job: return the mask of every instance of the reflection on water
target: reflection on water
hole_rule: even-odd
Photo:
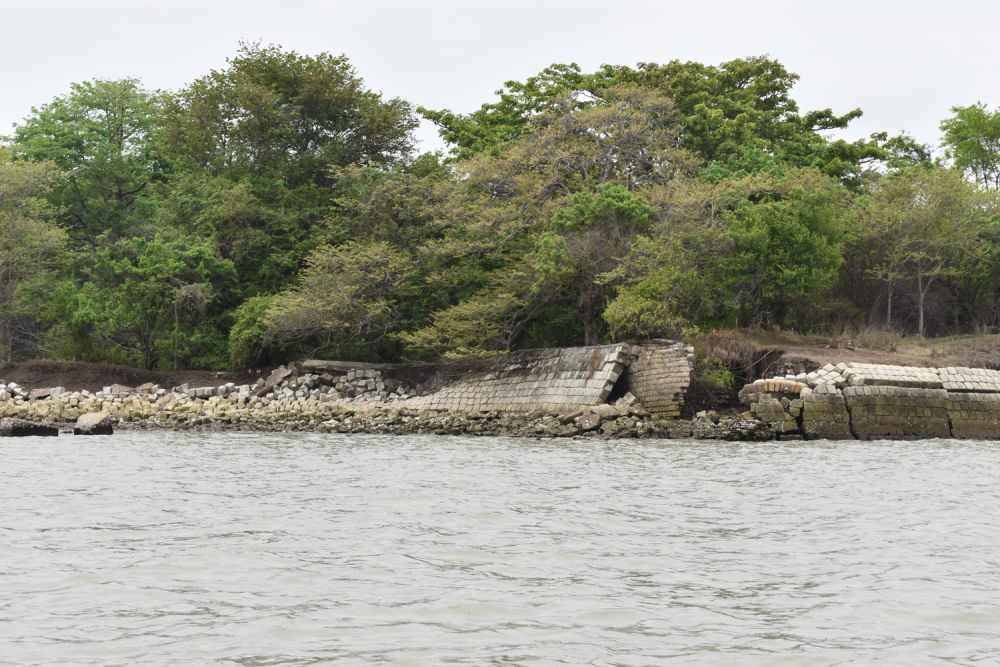
[[[651,664],[994,664],[1000,661],[1000,443],[926,441],[906,443],[779,443],[620,442],[302,435],[123,433],[110,438],[0,439],[0,664],[162,664],[224,662],[247,665],[339,662],[646,665]]]

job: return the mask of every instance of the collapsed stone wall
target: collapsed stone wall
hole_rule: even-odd
[[[967,438],[1000,438],[1000,371],[959,367],[925,368],[871,364],[852,363],[826,366],[816,372],[757,381],[744,387],[739,396],[757,418],[777,426],[779,432],[800,434],[812,438],[839,438],[850,437],[862,439],[954,437]]]
[[[522,351],[501,357],[485,369],[474,369],[462,376],[451,379],[436,391],[410,400],[407,405],[438,410],[479,410],[571,412],[580,408],[607,403],[617,389],[626,403],[637,402],[653,415],[664,417],[679,417],[692,370],[693,348],[671,341],[650,341],[636,345],[626,344]]]
[[[820,393],[813,392],[801,397],[801,418],[803,431],[812,434],[817,434],[826,439],[844,439],[853,438],[850,416],[844,396],[840,392]]]
[[[398,365],[310,361],[291,367],[280,367],[253,384],[194,387],[182,385],[169,390],[150,383],[137,387],[110,385],[97,392],[69,391],[59,387],[29,391],[15,383],[0,382],[0,415],[66,422],[90,412],[103,411],[121,420],[150,419],[168,423],[198,424],[212,422],[268,421],[295,415],[314,420],[345,410],[408,410],[417,412],[510,413],[538,412],[580,416],[589,409],[588,423],[636,414],[671,417],[679,414],[690,373],[693,349],[671,341],[655,341],[640,345],[623,344],[587,347],[525,351],[503,356],[478,364]],[[639,368],[630,386],[628,376],[633,363]]]
[[[625,370],[625,388],[634,395],[646,410],[656,416],[679,418],[690,382],[693,365],[693,348],[681,344],[650,341],[631,346],[632,360]]]

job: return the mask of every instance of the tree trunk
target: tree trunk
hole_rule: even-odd
[[[887,291],[887,306],[886,329],[891,331],[892,327],[892,311],[893,289],[892,285],[890,284]]]
[[[933,282],[933,277],[925,280],[922,275],[917,274],[918,288],[918,335],[924,336],[925,326],[925,298]]]

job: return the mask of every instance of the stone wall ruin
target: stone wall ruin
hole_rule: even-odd
[[[857,363],[826,365],[812,373],[762,380],[746,385],[740,392],[740,399],[750,406],[750,412],[759,419],[772,424],[779,433],[798,434],[811,438],[897,439],[902,438],[1000,438],[1000,371],[959,367],[927,368]]]
[[[583,416],[589,407],[605,416],[649,413],[659,417],[677,417],[683,405],[693,363],[693,348],[670,341],[651,341],[643,343],[520,351],[482,360],[432,364],[385,364],[314,360],[276,369],[253,384],[194,387],[180,385],[169,389],[149,383],[136,387],[112,385],[95,392],[57,388],[28,390],[15,384],[0,381],[0,416],[25,417],[65,422],[91,412],[103,411],[118,419],[158,419],[198,424],[215,420],[230,423],[286,414],[316,420],[337,410],[486,413],[550,413]]]

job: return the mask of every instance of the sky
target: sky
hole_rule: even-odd
[[[996,30],[1000,23],[1000,3],[986,0],[844,0],[820,2],[809,0],[688,0],[684,2],[641,0],[397,0],[172,0],[0,0],[0,136],[40,105],[67,91],[71,82],[99,78],[137,77],[150,89],[176,89],[213,69],[221,68],[243,40],[273,43],[303,53],[329,52],[346,55],[371,88],[416,104],[468,113],[493,97],[505,80],[526,78],[553,62],[576,62],[588,72],[605,63],[626,64],[691,60],[713,64],[751,55],[770,55],[802,77],[792,93],[803,110],[831,108],[839,114],[860,107],[865,115],[844,132],[848,138],[905,130],[924,143],[939,145],[939,124],[952,107],[982,101],[992,108],[1000,107],[1000,67],[996,67]],[[443,147],[432,124],[425,122],[416,133],[423,150]]]

